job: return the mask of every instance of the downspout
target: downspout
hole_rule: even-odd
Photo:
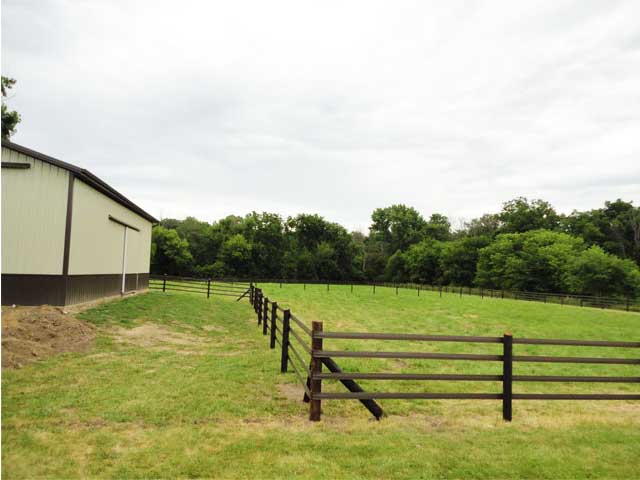
[[[122,271],[122,279],[121,294],[123,295],[125,294],[126,272],[126,264],[127,242],[127,235],[128,227],[124,225],[124,243],[123,248]]]

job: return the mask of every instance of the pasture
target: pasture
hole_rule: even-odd
[[[59,356],[3,373],[3,474],[6,478],[69,477],[364,478],[508,478],[637,478],[640,464],[640,403],[627,401],[514,401],[514,422],[502,422],[500,401],[448,400],[382,400],[386,417],[377,423],[357,401],[324,401],[322,422],[308,422],[308,406],[301,401],[303,390],[293,373],[279,374],[279,349],[270,350],[248,301],[179,292],[155,292],[96,307],[78,316],[99,328],[93,351]],[[283,285],[260,285],[265,294],[306,322],[321,320],[326,330],[498,336],[507,331],[522,337],[637,341],[640,330],[640,314],[508,300],[420,292],[379,288],[373,296],[370,287],[339,287]],[[495,373],[500,366],[480,362],[368,359],[337,359],[344,370],[446,373]],[[544,374],[638,376],[638,365],[549,365],[518,365],[518,374]],[[517,384],[513,391],[637,393],[638,384]],[[499,385],[471,382],[405,382],[401,383],[404,391],[499,391]],[[518,345],[519,353],[577,355],[571,347]],[[381,349],[376,341],[326,340],[332,349]],[[427,351],[470,352],[468,345],[424,343],[410,347]],[[367,390],[383,391],[394,388],[392,382],[359,382]],[[638,352],[606,348],[606,355],[636,357]],[[473,353],[495,351],[496,345],[476,345]],[[582,349],[580,355],[603,355],[602,349]],[[341,386],[325,382],[322,389],[344,391]]]

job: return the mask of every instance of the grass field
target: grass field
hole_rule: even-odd
[[[2,372],[2,473],[7,478],[64,477],[184,477],[255,478],[279,477],[336,478],[640,478],[640,402],[569,402],[514,401],[514,422],[502,422],[500,401],[380,401],[388,417],[379,422],[371,420],[367,411],[355,401],[324,401],[322,423],[307,422],[307,406],[301,402],[302,390],[293,374],[279,375],[279,351],[269,350],[248,302],[186,293],[156,292],[102,305],[79,315],[100,329],[94,351],[51,358],[13,371]],[[513,301],[421,293],[380,289],[373,296],[370,287],[332,287],[328,293],[325,286],[261,285],[269,296],[306,321],[323,320],[325,331],[373,331],[498,336],[508,330],[513,336],[637,340],[640,335],[639,314]],[[499,373],[499,366],[490,363],[372,360],[339,361],[346,370]],[[459,352],[495,352],[499,345],[425,344],[366,341],[326,341],[326,348],[391,349]],[[640,375],[637,366],[515,364],[515,374]],[[361,382],[366,390],[439,391],[499,391],[499,385],[488,383]],[[514,392],[638,392],[637,384],[516,384]],[[621,349],[576,349],[569,347],[517,347],[516,352],[595,356],[635,356],[639,353]],[[325,381],[326,389],[343,390]]]

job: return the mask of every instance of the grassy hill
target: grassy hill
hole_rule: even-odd
[[[429,478],[433,477],[504,478],[628,478],[637,477],[640,454],[640,402],[574,402],[514,401],[514,422],[502,422],[500,401],[380,401],[388,416],[378,423],[355,401],[325,401],[322,423],[307,422],[307,406],[301,402],[302,390],[293,374],[278,374],[279,350],[269,350],[249,304],[220,296],[209,300],[196,294],[155,292],[100,306],[79,315],[99,328],[93,351],[54,357],[19,369],[3,371],[3,474],[6,478],[61,477],[177,477],[258,478],[291,476],[309,478]],[[374,296],[370,287],[331,287],[328,293],[325,286],[262,285],[267,295],[306,321],[323,320],[325,331],[367,331],[499,336],[507,330],[516,336],[610,340],[639,340],[640,314],[505,300],[410,292],[378,288]],[[488,363],[340,359],[342,368],[360,371],[499,373],[499,365]],[[326,348],[391,349],[457,352],[495,352],[499,345],[425,344],[326,340]],[[516,374],[640,375],[637,366],[515,364]],[[499,386],[491,383],[435,382],[361,382],[368,391],[499,391]],[[516,384],[513,391],[612,392],[638,392],[637,384]],[[516,345],[516,353],[638,357],[638,353],[621,349],[573,349],[569,347],[535,347]],[[326,389],[342,391],[340,386],[325,382]]]

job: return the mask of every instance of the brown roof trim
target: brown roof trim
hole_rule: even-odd
[[[89,171],[25,147],[6,140],[2,140],[2,146],[14,151],[24,154],[71,172],[80,180],[132,211],[153,223],[159,223],[157,219],[136,205],[120,193]]]

